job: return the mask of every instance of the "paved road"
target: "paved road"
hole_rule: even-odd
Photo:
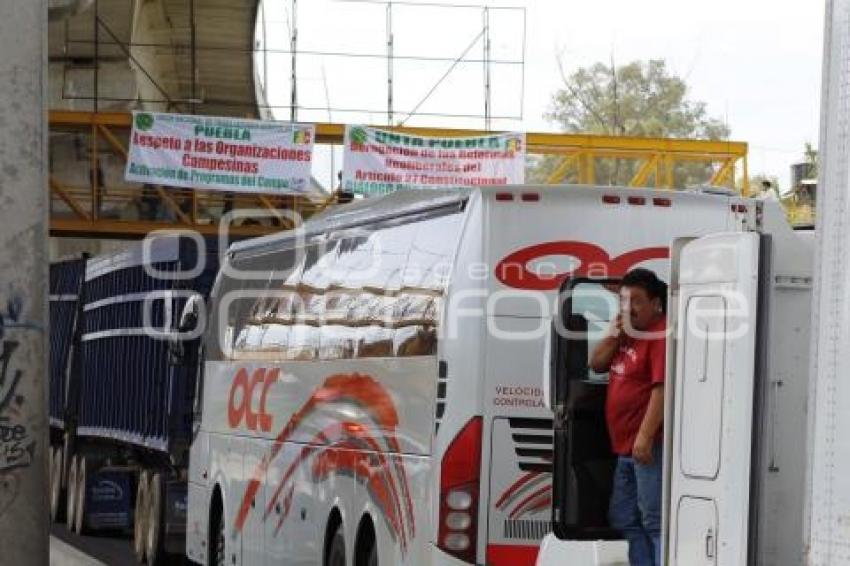
[[[131,540],[129,536],[116,535],[112,536],[78,536],[70,532],[64,524],[54,524],[51,528],[51,535],[62,542],[74,547],[86,555],[106,565],[125,566],[136,564],[135,556],[132,551]]]
[[[49,566],[104,566],[104,563],[88,555],[76,548],[68,544],[55,536],[51,535],[49,542]]]
[[[56,539],[78,550],[83,554],[94,559],[88,564],[79,561],[75,555],[71,560],[55,566],[100,566],[104,565],[111,566],[132,566],[137,564],[132,548],[132,538],[130,534],[124,535],[118,534],[86,536],[78,536],[70,532],[65,524],[54,524],[51,528],[51,536]],[[170,566],[180,566],[191,564],[180,557],[173,557],[166,563]]]

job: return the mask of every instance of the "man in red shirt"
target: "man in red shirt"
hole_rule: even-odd
[[[624,276],[620,290],[620,313],[613,322],[609,334],[595,347],[590,364],[591,368],[598,373],[610,372],[606,404],[606,418],[613,450],[618,456],[609,515],[612,527],[621,530],[629,545],[630,566],[656,566],[660,564],[661,493],[662,489],[661,437],[663,417],[666,340],[666,309],[667,287],[652,271],[636,268]]]

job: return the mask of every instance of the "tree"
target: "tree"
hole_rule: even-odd
[[[546,118],[556,123],[566,132],[647,137],[664,137],[719,140],[728,138],[730,131],[723,121],[708,115],[705,103],[687,99],[687,84],[683,79],[669,72],[664,60],[651,60],[646,62],[637,61],[621,66],[599,63],[577,70],[567,77],[561,67],[563,87],[554,93]],[[602,184],[625,184],[634,175],[635,162],[610,159],[596,162],[597,181]],[[695,163],[677,167],[674,173],[677,186],[705,182],[711,177],[711,168],[707,165]],[[557,166],[558,158],[547,158],[539,161],[532,169],[531,178],[540,181]]]

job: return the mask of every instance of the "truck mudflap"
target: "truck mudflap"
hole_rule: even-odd
[[[492,420],[491,465],[488,524],[487,564],[493,566],[531,566],[535,563],[540,543],[544,536],[551,531],[551,501],[552,493],[551,470],[552,446],[552,419],[538,418],[496,418]]]
[[[84,522],[87,528],[96,531],[130,531],[133,527],[133,514],[134,510],[133,501],[133,470],[128,468],[106,467],[98,470],[87,477],[85,488],[87,492]]]
[[[186,550],[186,528],[188,513],[188,485],[186,481],[176,480],[170,480],[165,483],[164,531],[165,535],[163,546],[166,553],[177,555],[184,555]]]

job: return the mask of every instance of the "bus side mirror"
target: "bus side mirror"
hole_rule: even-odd
[[[182,334],[193,332],[196,330],[198,322],[198,317],[196,312],[193,309],[192,311],[184,312],[179,323],[178,327],[178,331]]]
[[[195,333],[198,329],[199,318],[198,313],[199,306],[198,297],[192,297],[187,302],[181,314],[177,329],[177,335],[169,341],[168,347],[170,364],[178,366],[187,365],[191,362],[191,356],[187,349],[187,342],[190,347],[198,342],[196,338],[187,339],[186,335]]]
[[[183,341],[175,338],[169,339],[168,345],[169,363],[175,366],[179,366],[183,365],[185,357],[185,349],[183,345]]]

